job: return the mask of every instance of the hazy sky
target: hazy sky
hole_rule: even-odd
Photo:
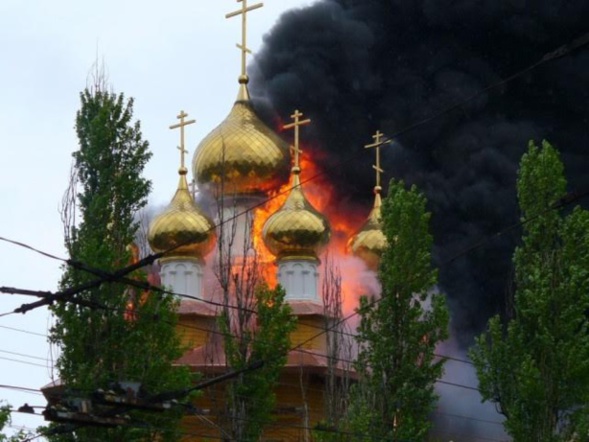
[[[114,90],[135,98],[135,117],[141,120],[144,138],[150,142],[153,155],[145,175],[154,182],[150,204],[167,204],[175,191],[178,165],[178,133],[167,129],[182,108],[198,123],[187,128],[187,143],[190,159],[198,142],[227,115],[236,95],[240,60],[235,44],[240,39],[240,19],[225,20],[224,15],[241,7],[235,0],[169,0],[165,2],[130,0],[81,1],[77,0],[1,0],[0,5],[0,53],[3,59],[0,77],[0,191],[1,198],[0,236],[22,242],[64,258],[63,237],[58,208],[67,183],[72,151],[78,147],[73,127],[75,114],[79,106],[79,92],[85,87],[90,69],[97,57],[105,62]],[[50,321],[46,308],[25,314],[0,317],[0,385],[39,388],[51,380],[51,353],[45,338]],[[0,241],[0,286],[55,291],[61,270],[58,262]],[[265,0],[265,7],[249,14],[249,46],[255,52],[282,12],[312,2],[297,0]],[[32,405],[46,405],[42,396],[0,388],[0,398],[17,407],[26,402]],[[0,294],[0,315],[34,298]],[[43,418],[13,413],[13,424],[34,428],[43,423]]]

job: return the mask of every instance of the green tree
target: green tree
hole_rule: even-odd
[[[424,440],[430,427],[429,415],[435,406],[436,396],[433,383],[442,375],[444,361],[436,359],[434,353],[436,344],[447,337],[448,315],[444,297],[432,292],[437,280],[437,272],[432,266],[431,252],[432,237],[429,231],[430,213],[426,211],[426,198],[414,187],[407,190],[403,182],[393,180],[390,184],[388,197],[384,199],[382,208],[383,230],[390,244],[382,257],[379,274],[382,290],[380,300],[361,298],[359,312],[361,319],[358,331],[359,353],[356,366],[360,378],[352,398],[353,407],[359,415],[350,417],[350,422],[358,422],[358,428],[350,427],[350,433],[366,433],[366,429],[370,428],[370,436],[375,440],[404,441]],[[366,440],[365,437],[354,436],[352,440]]]
[[[21,442],[32,436],[31,434],[28,434],[22,430],[11,436],[7,436],[2,433],[5,427],[11,424],[10,414],[11,412],[11,407],[3,403],[0,407],[0,442]]]
[[[91,308],[72,302],[59,303],[51,307],[57,321],[51,332],[51,339],[61,350],[57,365],[61,381],[66,385],[64,400],[79,397],[88,398],[97,388],[108,389],[112,384],[124,381],[140,382],[143,390],[150,394],[187,387],[190,381],[186,368],[172,368],[172,362],[181,356],[182,349],[175,331],[177,302],[170,296],[148,293],[114,281],[104,283],[100,287],[83,291],[75,298],[91,304]],[[74,153],[73,180],[69,194],[76,198],[64,209],[66,224],[66,243],[71,259],[108,272],[129,265],[133,259],[132,246],[138,225],[134,218],[137,211],[145,206],[151,183],[142,176],[143,169],[150,156],[148,142],[143,140],[139,121],[133,122],[133,100],[107,91],[102,84],[81,92],[81,106],[76,117],[76,129],[80,148]],[[118,411],[132,416],[131,425],[116,429],[79,428],[69,435],[59,435],[55,439],[94,441],[176,440],[179,412],[159,414],[123,409]],[[62,289],[78,286],[97,277],[69,266],[64,272],[60,284]],[[144,281],[145,273],[137,271],[129,277]],[[73,223],[76,208],[80,214],[80,224]]]
[[[259,440],[266,425],[271,422],[271,414],[275,404],[275,396],[274,389],[278,382],[281,371],[285,364],[290,346],[290,333],[294,330],[296,322],[289,305],[285,303],[285,292],[280,286],[273,290],[264,285],[260,285],[255,290],[255,311],[240,311],[236,314],[248,317],[243,323],[249,325],[236,329],[230,325],[232,313],[226,309],[220,319],[220,327],[225,336],[224,345],[228,365],[234,370],[240,370],[259,362],[263,362],[262,367],[239,375],[237,379],[227,384],[228,414],[231,423],[228,427],[229,440],[237,440],[245,442],[254,442]]]
[[[505,428],[515,441],[554,441],[589,440],[587,425],[589,414],[589,334],[587,316],[589,309],[589,212],[578,207],[565,217],[556,210],[566,193],[566,183],[563,166],[558,152],[545,140],[540,148],[530,141],[528,152],[522,157],[517,184],[517,190],[523,225],[522,243],[514,253],[515,277],[514,310],[512,318],[504,325],[498,316],[491,319],[486,333],[479,337],[471,353],[478,374],[480,390],[484,400],[496,402],[506,417]]]

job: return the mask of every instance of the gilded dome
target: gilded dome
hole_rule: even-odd
[[[323,246],[330,240],[330,227],[327,219],[312,207],[304,195],[300,183],[298,174],[294,174],[293,187],[286,201],[278,211],[268,218],[263,228],[263,239],[266,246],[278,259],[289,258],[300,258],[315,259]]]
[[[187,168],[179,168],[180,177],[178,188],[169,206],[151,222],[148,234],[148,240],[152,250],[157,253],[165,251],[183,244],[165,256],[166,258],[179,257],[189,257],[201,259],[212,249],[215,243],[216,236],[213,222],[198,207],[188,189],[186,177]]]
[[[388,241],[382,230],[381,207],[381,197],[378,191],[376,191],[374,205],[368,217],[358,232],[349,240],[348,245],[349,250],[356,256],[362,259],[370,270],[377,270],[379,265],[382,254],[388,246]]]
[[[246,84],[248,78],[243,76],[240,80],[240,91],[233,107],[226,119],[202,140],[194,154],[192,166],[194,175],[201,188],[214,192],[222,185],[224,194],[248,194],[265,193],[284,183],[287,178],[289,161],[288,146],[280,137],[260,120],[252,106]]]

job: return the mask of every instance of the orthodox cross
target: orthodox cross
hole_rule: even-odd
[[[181,153],[181,168],[185,168],[185,153],[189,153],[185,148],[184,139],[184,127],[191,124],[195,124],[196,120],[191,120],[185,121],[185,119],[188,115],[182,109],[180,113],[177,117],[181,122],[168,127],[171,129],[175,129],[180,128],[180,146],[177,146]]]
[[[244,77],[246,76],[246,59],[247,53],[251,53],[251,50],[247,48],[247,13],[253,10],[263,7],[263,3],[260,3],[250,6],[247,5],[247,0],[237,0],[237,2],[241,2],[243,6],[239,10],[226,14],[225,18],[229,18],[240,15],[242,16],[242,43],[236,45],[241,51],[241,76]]]
[[[376,133],[371,137],[374,139],[374,143],[366,145],[365,144],[365,148],[376,148],[376,164],[372,166],[376,173],[376,188],[381,189],[381,185],[380,176],[384,171],[381,167],[380,158],[380,147],[385,141],[381,139],[384,134],[377,130]]]
[[[308,124],[312,121],[310,119],[302,120],[299,119],[304,115],[297,110],[294,111],[296,112],[290,116],[294,119],[294,122],[283,126],[284,129],[289,129],[294,128],[294,146],[291,147],[294,153],[294,164],[293,169],[295,168],[300,171],[300,155],[302,152],[299,147],[299,127]]]

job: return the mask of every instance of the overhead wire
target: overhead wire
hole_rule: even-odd
[[[63,300],[67,300],[71,302],[73,297],[84,290],[98,286],[107,281],[117,281],[136,270],[152,263],[157,259],[183,245],[182,244],[160,253],[152,254],[130,265],[111,273],[104,273],[97,279],[84,284],[55,293],[37,291],[36,294],[46,298],[35,303],[25,304],[14,311],[5,313],[0,316],[15,313],[24,313],[40,306]],[[517,78],[547,62],[561,57],[589,44],[589,33],[568,44],[562,46],[546,55],[537,62],[501,81],[487,87],[467,99],[446,108],[431,116],[394,133],[385,143],[390,143],[395,138],[459,107],[485,93]],[[281,194],[276,194],[259,204],[222,222],[228,222],[266,203],[272,199],[277,198]],[[325,330],[313,336],[291,349],[292,351],[329,331]],[[463,255],[468,253],[476,248],[480,247],[481,243],[477,243],[472,247],[462,252],[452,259],[446,261],[451,262]],[[302,181],[300,185],[315,179],[325,172],[320,172]],[[13,240],[8,240],[14,244],[29,248],[34,251],[43,254],[43,252]],[[507,231],[524,223],[520,222],[509,227],[496,235],[500,235]],[[346,321],[358,313],[356,312],[343,318],[340,322]],[[571,204],[569,200],[560,206]],[[581,196],[586,196],[588,192],[584,192]],[[453,385],[462,385],[444,382]],[[372,302],[376,305],[376,299]],[[578,200],[579,196],[573,199]],[[490,239],[486,238],[485,243]],[[291,190],[287,189],[283,193]]]
[[[589,190],[585,192],[570,194],[556,203],[535,215],[535,218],[542,216],[549,211],[562,208],[589,194]],[[357,311],[337,321],[330,327],[310,337],[296,346],[289,349],[289,352],[299,350],[305,351],[301,347],[335,328],[348,320],[352,317],[358,314]],[[530,221],[532,219],[523,219],[519,223],[511,225],[499,232],[499,234],[503,233],[508,230],[516,227]],[[469,389],[478,390],[474,387],[466,386],[449,382],[447,381],[438,380],[437,382]],[[377,298],[370,301],[368,305],[374,305],[379,302],[382,298]],[[452,257],[446,262],[451,262],[456,258]],[[475,250],[471,247],[466,250],[470,251]],[[477,248],[483,244],[479,242]],[[498,234],[494,234],[491,238]],[[31,364],[34,365],[41,365],[39,364]]]
[[[47,335],[23,329],[8,326],[0,325],[0,328],[14,331],[31,335],[36,336],[47,338],[48,337]]]
[[[500,421],[496,421],[485,419],[478,418],[467,416],[455,414],[451,413],[443,412],[437,410],[432,413],[434,414],[446,416],[459,418],[476,422],[485,423],[496,425],[504,425],[504,423]]]
[[[3,389],[7,389],[20,391],[39,395],[42,395],[41,390],[27,387],[16,386],[12,385],[0,384],[0,388]]]
[[[44,365],[32,362],[20,360],[12,358],[2,357],[0,355],[0,360],[10,361],[13,362],[27,365],[32,366],[47,368],[47,365]]]
[[[477,418],[470,416],[459,415],[436,410],[433,414],[458,418],[475,422],[485,423],[497,425],[503,425],[503,422]],[[268,423],[268,428],[276,427],[285,428],[295,428],[313,431],[318,430],[318,428],[301,425],[291,425],[273,421]],[[40,390],[31,388],[0,385],[0,388],[7,388],[26,391],[41,395]],[[363,436],[356,432],[354,433],[346,432],[333,429],[320,429],[320,431],[325,431],[345,435],[353,435],[363,437]],[[31,413],[12,408],[10,413],[22,413],[39,417],[43,417],[43,414]],[[220,431],[224,430],[213,422],[207,419],[207,422]],[[245,418],[237,418],[240,420],[244,421],[260,423],[258,420]],[[197,434],[183,430],[182,433],[186,435],[197,435]],[[196,414],[196,418],[204,416]],[[294,386],[294,384],[285,384],[290,386]],[[32,407],[35,408],[45,408],[43,407]]]
[[[392,134],[390,138],[383,141],[383,145],[392,142],[396,137],[423,125],[462,106],[485,93],[504,85],[516,79],[546,63],[567,55],[589,44],[589,32],[564,45],[552,51],[547,53],[539,60],[534,63],[502,80],[492,84],[474,94],[435,113]],[[121,269],[113,273],[106,273],[100,278],[75,287],[47,295],[45,299],[29,304],[24,304],[13,313],[24,313],[38,307],[57,301],[70,298],[87,289],[99,286],[104,282],[119,279],[140,268],[153,263],[158,259],[190,242],[186,241],[159,253],[151,254],[135,263]],[[270,201],[288,192],[292,189],[286,189],[282,191],[278,190],[275,194],[212,227],[210,231],[216,229],[220,224],[230,222],[266,204]],[[321,171],[304,180],[296,187],[301,186],[307,182],[314,180],[327,173],[325,171]],[[352,161],[358,157],[359,153],[350,156],[343,160],[343,164]]]
[[[589,32],[566,44],[562,45],[554,50],[544,54],[541,59],[505,78],[488,86],[473,94],[467,98],[445,108],[440,111],[417,122],[409,125],[393,134],[387,139],[383,140],[383,143],[389,143],[393,142],[395,138],[430,122],[439,117],[457,109],[486,93],[505,85],[510,82],[522,76],[544,64],[562,57],[571,53],[585,46],[589,45]]]
[[[150,290],[154,290],[171,295],[189,299],[194,299],[217,306],[225,307],[227,305],[216,302],[209,302],[203,299],[189,295],[177,293],[160,287],[149,284],[142,288]],[[64,259],[43,251],[24,243],[0,237],[0,240],[6,241],[26,248],[32,250],[45,256],[65,262],[68,260]],[[176,325],[183,328],[192,329],[212,334],[216,334],[224,337],[228,334],[215,330],[179,322]],[[469,364],[473,362],[453,357],[436,353],[434,356]],[[356,338],[359,335],[339,330],[334,333],[347,337]],[[325,327],[309,323],[304,326],[321,330],[325,330]],[[304,349],[297,349],[296,351],[307,353],[319,356],[327,356]],[[342,362],[353,363],[353,361],[333,356],[328,357]],[[46,361],[48,359],[38,357],[28,356],[34,358]],[[233,308],[243,310],[237,306],[230,305],[229,308]],[[118,309],[109,309],[112,310],[120,310]],[[123,312],[128,312],[128,309]]]
[[[4,353],[9,354],[16,356],[26,357],[27,358],[39,360],[46,362],[48,362],[48,359],[42,357],[25,354],[17,352],[10,351],[6,350],[1,350],[0,348],[0,353]]]
[[[589,190],[582,192],[574,192],[561,199],[561,200],[530,218],[521,220],[517,223],[511,225],[489,237],[488,237],[487,241],[506,232],[507,231],[524,224],[543,215],[551,210],[560,209],[572,203],[589,194]],[[289,349],[289,352],[298,350],[304,345],[310,342],[328,332],[334,329],[359,313],[356,311],[351,314],[344,317],[331,326],[310,337],[296,346]],[[465,252],[461,252],[440,264],[440,267],[455,260],[457,256],[462,256]],[[468,253],[483,245],[485,243],[480,241],[476,245],[476,247],[470,247],[466,249]],[[368,306],[375,305],[383,298],[376,298],[368,303]],[[473,387],[463,386],[466,388],[475,388]]]

